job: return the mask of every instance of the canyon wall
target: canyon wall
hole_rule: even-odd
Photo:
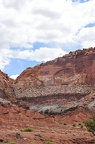
[[[1,71],[0,72],[0,101],[4,101],[4,99],[7,100],[5,99],[10,100],[12,101],[15,100],[15,95],[13,86],[14,80],[8,77],[9,76]]]
[[[62,57],[54,59],[54,60],[43,63],[32,68],[28,68],[21,73],[15,81],[14,84],[14,91],[19,104],[22,105],[26,106],[32,109],[45,112],[46,111],[58,113],[65,112],[66,110],[70,110],[81,106],[89,109],[95,111],[95,59],[95,48],[90,48],[88,49],[78,50],[74,52],[70,52],[70,53]]]
[[[32,97],[46,95],[50,94],[65,93],[82,93],[80,92],[88,93],[92,91],[93,91],[95,83],[95,48],[88,48],[90,49],[78,50],[74,52],[71,52],[68,54],[64,56],[48,62],[44,63],[43,63],[32,68],[28,68],[21,73],[15,81],[15,88],[16,96],[19,97]]]

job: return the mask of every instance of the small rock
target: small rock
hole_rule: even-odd
[[[0,142],[3,142],[5,140],[1,139],[0,138]]]
[[[9,141],[7,139],[2,142],[7,143],[9,142]]]
[[[27,138],[24,138],[22,139],[27,140]]]
[[[16,138],[20,138],[21,137],[20,133],[16,133]]]

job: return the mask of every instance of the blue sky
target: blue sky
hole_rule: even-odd
[[[40,0],[42,1],[36,0],[0,0],[0,33],[1,37],[0,40],[0,69],[6,73],[11,77],[16,78],[22,71],[28,67],[32,67],[42,62],[45,62],[64,55],[70,52],[75,50],[84,48],[95,47],[95,0]]]

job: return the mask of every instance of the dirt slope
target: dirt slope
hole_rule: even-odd
[[[49,141],[57,142],[55,143],[58,144],[82,144],[94,144],[95,142],[95,138],[91,133],[87,132],[87,131],[83,123],[84,120],[87,119],[91,118],[91,115],[89,111],[83,108],[72,110],[69,114],[68,112],[64,115],[42,115],[37,112],[32,111],[17,107],[18,106],[7,104],[8,105],[1,104],[0,107],[0,142],[1,144],[5,142],[7,143],[12,142],[14,142],[18,144],[29,144],[27,143],[32,142],[35,144],[45,144]],[[31,128],[32,131],[30,132],[24,132],[25,128]]]

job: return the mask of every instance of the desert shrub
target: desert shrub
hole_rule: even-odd
[[[18,144],[14,142],[7,143],[9,142],[5,142],[2,144]]]
[[[64,125],[67,125],[65,122]]]
[[[90,120],[85,120],[84,123],[88,131],[93,133],[94,135],[95,133],[95,116]]]
[[[8,144],[17,144],[15,142],[11,142]]]
[[[20,138],[21,137],[20,133],[17,133],[15,134],[16,138]]]
[[[83,128],[83,125],[80,125],[80,128]]]
[[[73,128],[74,127],[77,125],[73,124]]]
[[[83,125],[79,123],[78,126],[79,124],[80,128],[83,128]]]
[[[45,144],[57,144],[54,142],[50,142],[50,141]]]
[[[81,126],[81,123],[80,123],[77,125]]]
[[[33,142],[29,142],[28,144],[35,144]]]
[[[30,128],[25,128],[20,131],[24,132],[30,132],[34,131]]]

